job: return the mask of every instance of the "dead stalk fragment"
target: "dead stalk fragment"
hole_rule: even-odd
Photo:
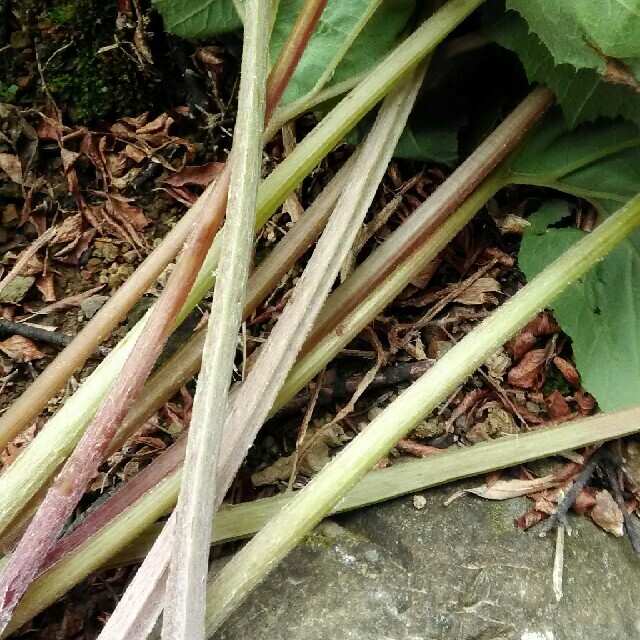
[[[238,107],[238,118],[234,133],[234,151],[227,209],[228,213],[222,237],[221,257],[203,352],[202,366],[196,390],[180,494],[176,511],[172,537],[173,543],[166,593],[162,635],[165,640],[196,640],[204,637],[204,622],[206,583],[211,523],[216,492],[215,472],[225,419],[229,385],[232,377],[237,339],[241,321],[251,254],[258,186],[260,181],[262,136],[264,126],[270,4],[269,0],[249,0],[247,5]]]

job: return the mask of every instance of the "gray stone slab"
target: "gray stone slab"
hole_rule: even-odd
[[[517,531],[512,521],[529,507],[525,499],[493,503],[469,495],[444,508],[443,501],[461,485],[425,491],[426,507],[417,511],[410,496],[343,516],[318,528],[303,545],[296,549],[229,619],[216,637],[222,640],[323,640],[327,639],[392,640],[614,640],[640,637],[640,564],[633,555],[628,540],[607,535],[585,518],[572,517],[573,536],[565,538],[564,597],[558,604],[551,585],[556,536],[542,539],[533,532]]]

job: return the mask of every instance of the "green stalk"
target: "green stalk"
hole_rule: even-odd
[[[521,464],[594,444],[627,436],[640,430],[640,405],[626,409],[575,420],[543,429],[513,436],[505,436],[498,439],[463,448],[454,447],[434,457],[403,460],[385,469],[373,471],[364,476],[331,511],[331,515],[350,511],[458,480]],[[295,498],[295,493],[284,493],[270,497],[221,508],[213,519],[211,546],[253,536],[273,517]],[[162,529],[163,524],[154,524],[107,564],[111,567],[135,563],[143,560]]]
[[[426,240],[456,209],[472,191],[507,155],[540,118],[554,98],[547,89],[538,88],[533,90],[517,107],[422,205],[331,294],[301,351],[300,357],[310,353],[316,345],[392,272]],[[156,410],[191,377],[197,373],[203,340],[200,330],[178,350],[174,357],[161,368],[145,387],[141,400],[129,415],[117,441],[120,442]],[[291,253],[299,253],[302,247],[309,246],[320,232],[322,214],[315,221],[315,213],[329,186],[305,215],[289,232],[250,279],[245,313],[249,313],[255,306],[259,296],[266,296],[282,271],[283,265],[277,266],[281,255],[291,247]],[[411,269],[419,268],[433,255],[429,251],[426,257],[412,260]],[[354,161],[352,157],[334,180]],[[399,272],[400,279],[396,282],[410,282]]]
[[[452,30],[481,4],[483,0],[450,0],[376,67],[297,147],[295,151],[263,182],[259,194],[255,228],[261,228],[287,196],[304,178],[324,155],[388,92],[395,82],[427,55]],[[11,523],[24,505],[45,483],[70,453],[98,408],[107,391],[128,357],[145,323],[145,318],[129,333],[52,419],[0,479],[0,535]],[[212,286],[220,250],[220,244],[215,241],[177,321],[181,322]]]
[[[215,475],[224,426],[229,386],[232,378],[237,340],[240,327],[253,241],[253,227],[262,160],[262,136],[265,118],[266,82],[268,63],[270,0],[248,0],[246,17],[238,103],[238,117],[234,132],[234,149],[226,219],[221,241],[222,253],[208,324],[200,373],[195,394],[191,423],[189,430],[181,490],[174,516],[171,559],[167,581],[162,636],[165,640],[196,640],[204,638],[205,589],[212,519],[217,488]],[[286,86],[288,75],[284,74],[278,82]],[[288,63],[295,66],[297,57]],[[310,22],[305,15],[304,26]],[[317,8],[312,2],[305,5]]]
[[[507,184],[509,174],[507,165],[503,165],[494,171],[448,219],[434,231],[427,241],[398,265],[392,273],[366,298],[345,317],[341,319],[338,325],[315,344],[314,348],[301,358],[292,369],[272,408],[270,415],[273,415],[284,406],[325,366],[378,315],[399,295],[412,279],[422,272],[425,268],[447,245],[487,202],[499,190]]]
[[[428,371],[375,419],[337,456],[215,576],[210,581],[207,596],[207,633],[211,636],[235,608],[249,593],[282,559],[393,446],[507,340],[572,283],[607,255],[609,251],[640,225],[640,193],[594,231],[569,250],[497,310],[448,352]]]
[[[635,407],[612,413],[599,415],[520,435],[503,437],[497,440],[447,452],[433,458],[409,460],[385,469],[368,473],[330,512],[336,514],[370,505],[463,478],[475,476],[497,469],[509,467],[599,442],[627,436],[640,430],[640,407]],[[16,610],[7,633],[13,632],[55,601],[89,573],[104,565],[119,566],[142,560],[163,528],[162,524],[153,525],[142,532],[131,545],[118,552],[124,536],[132,526],[139,533],[141,519],[133,507],[121,515],[105,530],[65,557],[35,581]],[[296,494],[281,494],[273,497],[221,508],[214,517],[211,544],[217,544],[249,537],[257,532],[286,505],[296,498]],[[145,502],[156,511],[148,516],[155,517],[171,506],[171,490],[178,491],[179,473],[165,479],[154,490],[154,500]],[[87,570],[88,561],[92,567]]]
[[[341,324],[340,328],[328,336],[316,349],[293,368],[276,402],[276,407],[285,403],[317,373],[314,367],[323,366],[327,362],[400,292],[414,276],[418,274],[461,229],[496,191],[504,185],[508,172],[503,168],[495,171],[492,175],[446,223],[439,229],[411,259],[405,260],[387,280]],[[132,541],[135,536],[131,535],[126,526],[120,524],[118,515],[94,537],[105,539],[104,550],[110,553]],[[154,521],[153,509],[145,503],[155,497],[145,495],[127,510],[128,518],[134,519],[133,512],[140,511],[138,526],[148,526]],[[96,555],[95,547],[92,543],[90,553],[84,556],[84,573],[68,579],[82,579],[100,564],[99,558],[108,558],[109,556]],[[172,500],[176,500],[179,488],[180,468],[165,480],[171,482],[174,492]],[[225,447],[225,457],[234,452],[229,447]],[[176,450],[177,444],[171,450]],[[168,508],[173,507],[173,501]],[[26,598],[30,597],[27,591]]]
[[[224,434],[214,487],[218,491],[211,496],[212,508],[208,514],[207,538],[199,538],[203,548],[198,560],[206,571],[208,543],[210,537],[211,511],[221,503],[283,382],[336,277],[341,264],[367,212],[412,108],[424,75],[425,65],[421,65],[387,95],[358,157],[349,190],[343,192],[287,305],[258,356],[254,366],[230,402],[218,406],[220,426],[224,425]],[[162,583],[160,576],[170,550],[167,545],[168,536],[163,532],[140,569],[144,578],[134,580],[125,593],[127,607],[133,602],[132,611],[141,608],[156,614],[150,603],[161,599],[157,592]],[[204,636],[204,601],[206,577],[203,573],[201,581],[202,591],[202,629],[194,629],[189,618],[179,626],[163,627],[163,636],[171,640],[183,632],[185,638],[195,638]],[[124,637],[120,630],[130,621],[119,604],[112,617],[118,620],[108,632],[106,627],[99,640],[118,640]],[[165,527],[175,531],[174,538],[183,537],[194,538],[198,532],[190,525],[175,529],[173,515]],[[186,471],[182,484],[191,490],[193,482],[187,484],[190,473]],[[167,589],[167,602],[178,590]],[[129,634],[126,638],[142,638],[142,634]],[[191,559],[182,557],[178,559],[183,565]],[[151,620],[139,623],[148,629]]]

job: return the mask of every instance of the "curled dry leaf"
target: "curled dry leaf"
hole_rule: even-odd
[[[53,244],[65,244],[77,241],[82,232],[83,226],[83,219],[81,214],[78,213],[66,218],[57,228],[56,233],[51,242]]]
[[[535,349],[526,353],[520,362],[509,371],[507,378],[509,383],[517,387],[539,389],[544,382],[545,378],[543,369],[545,364],[547,354],[545,349]]]
[[[574,365],[560,356],[554,356],[553,362],[568,383],[575,387],[580,387],[580,377],[578,372]]]
[[[419,443],[408,439],[402,439],[397,443],[396,448],[403,453],[419,458],[422,458],[440,454],[445,452],[447,450],[436,447]]]
[[[17,155],[6,153],[0,153],[0,169],[14,182],[21,185],[23,184],[23,173],[20,161]]]
[[[489,277],[481,277],[467,287],[455,298],[455,302],[467,305],[483,305],[488,303],[497,304],[498,302],[497,298],[490,294],[502,291],[499,282],[493,278]]]
[[[596,490],[590,487],[586,487],[581,490],[576,497],[572,505],[573,510],[580,515],[583,515],[592,509],[596,504]]]
[[[18,361],[26,362],[45,357],[46,354],[40,351],[35,343],[30,339],[23,336],[14,335],[3,341],[0,341],[0,350],[11,359]]]
[[[146,216],[141,208],[130,204],[132,200],[116,194],[109,194],[109,200],[115,214],[128,228],[132,228],[136,231],[141,231],[150,223],[150,219]]]
[[[516,361],[521,360],[527,352],[529,352],[535,345],[537,341],[537,337],[530,331],[522,331],[511,340],[506,343],[505,347],[508,353],[511,353]]]
[[[557,334],[560,330],[558,324],[548,313],[544,312],[537,316],[525,326],[523,330],[533,333],[536,336]]]
[[[595,505],[592,509],[590,515],[593,521],[604,530],[618,537],[622,536],[624,532],[623,523],[623,514],[610,493],[606,490],[601,490],[596,493],[595,498]]]
[[[531,226],[531,223],[525,219],[515,214],[509,213],[503,218],[495,221],[502,235],[506,235],[510,234],[513,235],[522,236],[525,228]]]
[[[566,400],[558,390],[554,390],[546,399],[545,403],[549,414],[552,419],[562,418],[570,414],[570,409]]]
[[[57,298],[56,298],[54,277],[52,273],[45,275],[40,275],[36,280],[36,286],[42,295],[44,302],[55,302]]]
[[[579,412],[583,415],[590,415],[595,408],[597,403],[595,399],[592,395],[587,392],[581,390],[574,393],[574,399],[578,406]]]
[[[489,500],[503,500],[511,498],[523,496],[556,486],[559,482],[555,475],[549,475],[539,478],[525,479],[499,480],[493,483],[490,487],[485,484],[477,487],[457,492],[447,499],[445,505],[450,504],[454,500],[468,493],[470,493]]]
[[[201,166],[186,166],[167,178],[164,182],[174,187],[181,187],[187,184],[191,184],[206,187],[221,173],[224,163],[214,162],[210,162]]]
[[[534,526],[542,521],[547,518],[547,514],[541,511],[535,510],[537,509],[533,509],[528,512],[522,516],[516,517],[516,524],[517,528],[522,530],[526,530]]]

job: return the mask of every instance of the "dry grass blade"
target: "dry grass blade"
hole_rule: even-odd
[[[216,494],[215,472],[224,425],[229,385],[232,377],[238,332],[240,327],[252,246],[257,196],[262,162],[261,152],[265,110],[265,91],[268,66],[269,0],[250,0],[247,4],[238,106],[238,118],[234,132],[234,146],[227,218],[222,237],[221,257],[204,347],[201,372],[198,380],[188,438],[181,490],[177,507],[163,621],[162,637],[167,640],[196,640],[204,637],[205,588],[213,507]]]

